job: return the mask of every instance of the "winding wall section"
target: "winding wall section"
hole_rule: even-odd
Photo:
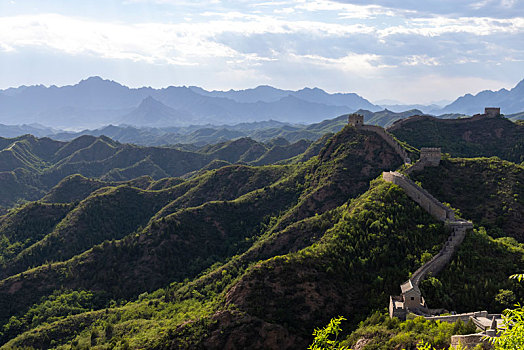
[[[404,189],[407,194],[411,198],[438,220],[442,221],[453,230],[440,252],[414,272],[410,279],[413,286],[418,287],[419,283],[429,274],[436,274],[441,271],[444,267],[451,259],[456,249],[462,242],[466,234],[466,230],[473,227],[471,222],[455,218],[453,211],[435,198],[424,189],[405,176],[397,172],[384,172],[383,177],[385,181],[393,183]]]

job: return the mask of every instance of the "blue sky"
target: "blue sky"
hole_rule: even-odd
[[[378,0],[374,1],[354,0],[270,1],[180,0],[106,0],[78,1],[56,0],[0,0],[0,88],[33,84],[58,85],[73,84],[89,76],[98,75],[132,87],[142,86],[197,85],[209,89],[241,89],[265,84],[288,89],[319,87],[331,92],[355,92],[373,101],[392,99],[408,103],[425,103],[444,99],[451,100],[468,92],[474,93],[486,89],[510,88],[524,78],[524,1],[520,0],[425,0]]]

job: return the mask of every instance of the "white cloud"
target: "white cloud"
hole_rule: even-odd
[[[406,57],[405,61],[403,63],[404,65],[413,66],[421,65],[432,66],[437,66],[440,64],[436,58],[430,57],[426,55],[411,55]]]
[[[199,60],[219,57],[252,60],[252,55],[248,57],[226,45],[216,41],[215,37],[222,33],[229,32],[248,36],[253,34],[270,33],[278,33],[282,34],[301,33],[318,36],[338,36],[356,32],[365,33],[373,32],[373,28],[360,25],[341,26],[343,25],[306,21],[291,23],[266,16],[248,16],[247,20],[241,13],[226,13],[223,20],[212,20],[204,23],[198,22],[169,24],[157,23],[146,23],[134,24],[101,22],[52,14],[31,15],[8,17],[0,17],[0,44],[2,48],[31,47],[43,47],[74,55],[89,54],[107,58],[127,59],[152,63],[165,63],[183,65],[197,64]]]
[[[502,63],[507,78],[509,69],[516,67],[522,72],[524,52],[524,16],[501,16],[501,10],[491,17],[487,9],[510,8],[517,13],[521,7],[518,1],[509,0],[476,2],[474,9],[471,1],[459,0],[428,1],[427,7],[422,1],[364,0],[284,0],[273,2],[199,0],[129,0],[117,10],[147,8],[151,11],[146,22],[136,23],[136,13],[128,17],[111,14],[102,19],[51,13],[0,17],[0,58],[9,56],[5,52],[51,51],[55,56],[82,57],[109,65],[112,60],[120,60],[115,65],[146,66],[164,77],[166,71],[177,72],[177,76],[202,81],[213,80],[214,87],[240,87],[250,81],[254,85],[279,81],[311,86],[306,79],[315,79],[331,90],[346,86],[349,77],[359,77],[358,85],[365,89],[363,81],[367,76],[369,89],[360,93],[378,94],[376,82],[407,80],[424,84],[416,78],[430,74],[448,76],[448,82],[463,77],[470,83],[488,83],[487,79],[473,80],[472,75],[496,77],[495,63]],[[412,92],[411,86],[399,86],[395,93]],[[452,13],[455,1],[459,10]],[[486,15],[475,16],[480,10]]]
[[[473,2],[470,0],[405,0],[401,1],[395,0],[332,0],[343,4],[364,5],[372,5],[381,6],[396,11],[409,11],[417,14],[418,17],[427,16],[461,17],[482,17],[505,18],[511,18],[522,17],[524,14],[524,2],[515,0],[484,0]]]
[[[304,64],[309,64],[321,66],[327,68],[341,71],[345,73],[351,73],[364,76],[384,68],[392,68],[392,66],[383,63],[380,56],[372,54],[362,54],[350,53],[342,58],[328,58],[317,55],[291,55],[292,59]]]
[[[503,19],[505,20],[486,18],[471,18],[467,17],[454,19],[445,17],[434,17],[432,18],[422,18],[414,19],[404,25],[393,26],[377,31],[381,37],[386,37],[390,35],[401,34],[408,34],[425,36],[430,37],[436,37],[448,33],[467,33],[480,36],[485,36],[500,33],[514,34],[524,32],[524,18]]]

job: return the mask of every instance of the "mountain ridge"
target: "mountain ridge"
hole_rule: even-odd
[[[501,107],[501,113],[510,114],[521,112],[524,110],[524,78],[509,90],[503,88],[497,91],[487,90],[482,91],[474,95],[468,93],[460,97],[437,112],[442,114],[447,113],[462,113],[470,115],[481,113],[484,107]]]
[[[225,124],[234,121],[239,122],[275,119],[282,121],[318,121],[325,116],[340,114],[361,108],[378,109],[378,107],[356,94],[329,94],[319,89],[292,91],[271,89],[279,98],[234,98],[238,95],[252,95],[257,89],[246,90],[242,93],[238,92],[210,92],[196,87],[174,86],[158,89],[148,87],[130,88],[113,81],[91,76],[74,85],[46,87],[42,85],[14,88],[7,90],[0,90],[0,122],[5,122],[13,118],[29,123],[38,121],[57,128],[61,126],[72,127],[92,126],[117,122],[120,118],[134,109],[149,96],[169,107],[186,113],[186,117],[194,117],[196,123],[204,124],[210,122]],[[176,121],[170,120],[166,126],[176,125]],[[334,101],[345,100],[343,105]],[[90,119],[86,120],[85,115],[90,115]],[[72,121],[67,126],[67,118]]]

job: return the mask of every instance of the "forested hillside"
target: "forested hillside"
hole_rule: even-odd
[[[524,125],[520,122],[514,122],[503,117],[492,118],[480,117],[447,120],[426,116],[416,116],[398,122],[387,129],[399,139],[417,148],[426,147],[441,147],[443,152],[449,153],[454,157],[487,157],[496,156],[502,159],[518,163],[524,162]]]
[[[219,166],[236,163],[259,165],[271,164],[298,156],[307,150],[312,142],[303,140],[291,144],[287,141],[260,143],[248,138],[242,138],[191,151],[170,147],[144,147],[116,142],[105,136],[94,137],[85,135],[68,142],[57,141],[47,138],[35,138],[29,134],[15,138],[0,138],[0,209],[10,207],[14,204],[26,200],[36,200],[42,197],[55,185],[69,175],[78,174],[107,183],[121,181],[128,181],[143,176],[149,176],[151,181],[169,177],[189,176],[206,167],[212,169],[217,167],[216,161],[220,161]]]
[[[398,187],[380,179],[382,171],[400,168],[403,159],[377,134],[348,127],[315,143],[290,145],[278,139],[263,145],[247,139],[202,148],[198,153],[185,152],[186,168],[190,153],[216,162],[207,169],[195,169],[188,178],[168,177],[156,180],[151,175],[117,183],[110,176],[88,174],[67,176],[45,193],[42,200],[22,205],[0,218],[0,342],[4,348],[22,347],[45,348],[203,348],[304,349],[312,341],[311,332],[337,315],[347,316],[346,335],[357,328],[359,322],[387,306],[388,296],[398,293],[398,286],[430,256],[438,252],[450,232],[413,201]],[[422,285],[430,307],[446,307],[460,312],[486,308],[495,313],[505,307],[499,294],[522,298],[522,291],[507,280],[507,275],[524,268],[521,218],[514,213],[522,211],[522,166],[490,158],[448,159],[435,168],[427,168],[412,176],[440,200],[447,202],[476,224],[450,265],[437,278],[431,277]],[[78,149],[86,159],[99,159],[79,139],[76,145],[68,143],[54,150],[55,163],[70,167]],[[24,169],[45,179],[51,157],[39,153],[40,163]],[[349,345],[369,335],[369,328],[362,328],[346,340]],[[165,165],[166,158],[154,163],[173,176],[178,170],[175,164]],[[396,345],[408,348],[417,340],[415,336],[395,339]],[[132,146],[94,139],[94,143],[104,142],[107,146],[135,150]],[[361,327],[385,322],[375,316]],[[271,165],[226,164],[241,160],[246,163]],[[276,165],[280,153],[286,161]],[[471,199],[472,192],[479,192],[478,198]]]

